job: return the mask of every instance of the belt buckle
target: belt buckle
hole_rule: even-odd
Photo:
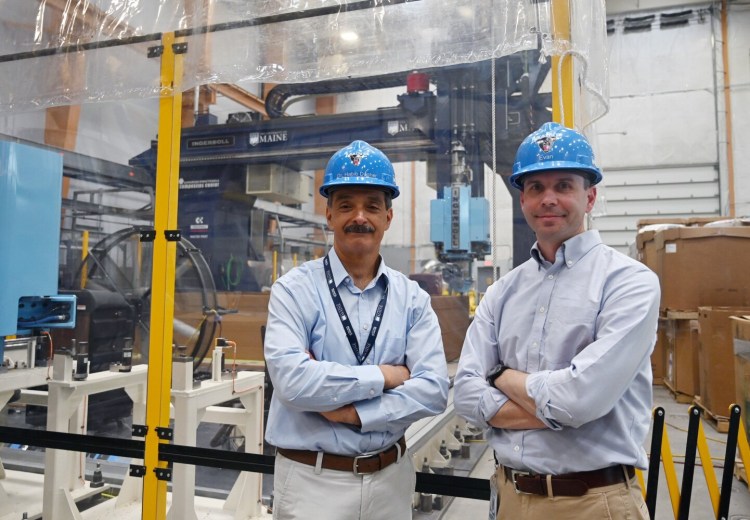
[[[370,457],[371,456],[359,455],[361,456],[357,456],[353,457],[353,474],[356,476],[360,476],[364,474],[366,473],[360,473],[358,469],[358,461],[361,459],[365,459]]]
[[[511,468],[511,480],[515,490],[516,494],[524,494],[529,495],[534,493],[525,492],[519,489],[517,479],[518,476],[528,477],[533,476],[528,472],[518,471]]]

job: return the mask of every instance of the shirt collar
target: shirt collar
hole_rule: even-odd
[[[335,284],[338,287],[345,279],[349,279],[349,283],[353,283],[349,274],[338,257],[333,246],[329,250],[328,255]],[[374,280],[379,281],[383,279],[387,280],[388,276],[387,275],[385,262],[381,254],[378,270],[375,276]],[[373,285],[372,281],[368,286],[368,288]]]
[[[569,238],[563,243],[556,253],[555,264],[561,259],[569,269],[582,258],[593,248],[602,243],[598,230],[589,230]],[[540,267],[544,267],[549,264],[543,256],[538,246],[538,242],[535,242],[531,249],[531,256],[536,260]]]

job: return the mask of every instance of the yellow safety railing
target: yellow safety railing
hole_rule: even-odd
[[[736,452],[739,451],[740,459],[746,468],[750,459],[750,446],[748,442],[746,430],[740,419],[740,407],[734,404],[729,407],[729,430],[727,436],[726,452],[723,463],[723,477],[720,485],[717,479],[701,418],[701,407],[691,406],[688,411],[690,420],[689,424],[681,488],[679,482],[668,434],[665,425],[663,408],[659,407],[654,410],[653,419],[653,435],[651,448],[648,483],[644,482],[643,473],[638,469],[637,476],[647,504],[651,519],[655,518],[655,509],[660,463],[663,468],[670,500],[675,520],[685,520],[689,518],[690,504],[697,451],[699,457],[715,519],[727,519]]]

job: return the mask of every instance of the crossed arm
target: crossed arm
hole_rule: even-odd
[[[410,378],[410,371],[406,366],[400,365],[379,365],[378,368],[382,371],[385,382],[384,390],[395,388],[401,385]],[[323,417],[332,422],[361,426],[361,421],[358,412],[353,404],[347,404],[337,409],[325,412],[319,412]]]
[[[499,410],[488,423],[495,428],[512,429],[536,429],[547,428],[547,426],[535,416],[536,410],[536,405],[526,392],[526,381],[528,374],[517,370],[507,369],[501,376],[495,379],[495,387],[504,393],[510,399]]]

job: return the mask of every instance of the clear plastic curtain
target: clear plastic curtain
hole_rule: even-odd
[[[581,123],[585,124],[606,112],[605,12],[604,1],[568,0],[571,17],[569,39],[561,38],[551,15],[555,1],[513,0],[260,0],[249,2],[242,0],[48,0],[34,1],[0,0],[0,109],[4,112],[99,101],[158,96],[158,59],[149,58],[149,49],[159,45],[162,32],[175,31],[187,42],[184,89],[203,84],[248,82],[295,83],[370,76],[475,62],[531,49],[541,49],[543,59],[565,53],[575,55],[578,84],[583,86]]]

